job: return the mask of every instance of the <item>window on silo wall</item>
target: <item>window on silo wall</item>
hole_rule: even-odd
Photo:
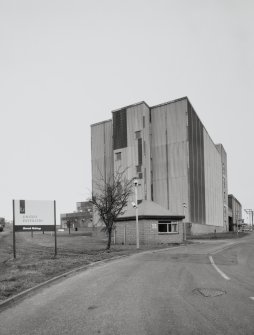
[[[140,139],[141,137],[141,131],[136,131],[135,133],[135,137],[136,139]]]
[[[136,167],[136,172],[138,173],[142,172],[141,166],[139,165],[137,166]]]
[[[142,165],[142,140],[140,137],[138,140],[138,165]]]
[[[127,147],[127,122],[126,109],[122,109],[113,113],[113,149],[115,150],[125,148]]]
[[[120,161],[122,159],[121,154],[121,152],[117,152],[116,154],[115,152],[116,161]]]

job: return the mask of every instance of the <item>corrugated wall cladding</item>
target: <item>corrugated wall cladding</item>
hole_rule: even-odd
[[[153,199],[155,202],[168,209],[173,213],[178,214],[183,214],[183,202],[188,203],[188,173],[187,126],[187,100],[183,99],[175,102],[151,108],[151,115],[152,139],[151,143],[152,153],[152,167]],[[189,213],[185,213],[187,217]]]
[[[204,156],[205,178],[205,193],[206,215],[206,224],[209,225],[219,226],[223,227],[223,207],[222,184],[222,169],[221,156],[210,137],[205,129],[203,129],[204,145]]]
[[[126,109],[122,109],[113,113],[113,146],[114,150],[123,148],[127,147],[127,124]]]
[[[91,156],[92,162],[92,192],[96,192],[97,188],[96,187],[97,183],[103,180],[108,180],[112,177],[113,173],[113,153],[112,146],[113,148],[112,137],[112,121],[111,120],[96,124],[91,126],[91,150],[92,158]],[[94,223],[97,224],[98,220],[96,213],[94,213]]]
[[[227,171],[227,155],[225,150],[222,144],[217,144],[216,147],[221,156],[222,170],[222,185],[223,203],[224,207],[223,211],[224,223],[225,230],[227,230],[229,229],[228,216],[228,190]]]
[[[189,149],[189,169],[190,191],[190,218],[191,222],[202,224],[206,224],[205,197],[205,182],[204,159],[204,145],[203,130],[203,126],[198,117],[192,106],[188,102],[188,127]]]

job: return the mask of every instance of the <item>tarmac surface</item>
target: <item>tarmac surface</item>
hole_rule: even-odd
[[[249,335],[254,334],[254,262],[253,258],[254,246],[254,234],[236,241],[201,241],[197,243],[165,250],[149,251],[95,266],[44,289],[0,313],[0,335],[59,334],[109,334],[151,335],[178,334],[184,335],[189,334],[240,334]]]

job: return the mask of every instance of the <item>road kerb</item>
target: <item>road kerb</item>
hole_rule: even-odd
[[[91,263],[71,270],[63,273],[50,279],[39,284],[26,290],[19,293],[10,298],[7,299],[2,302],[0,302],[0,312],[4,309],[8,307],[13,303],[27,296],[35,291],[47,286],[48,285],[62,278],[67,277],[75,273],[89,268],[99,264],[103,263],[130,256],[128,255],[120,255],[122,256],[117,256],[110,258]]]

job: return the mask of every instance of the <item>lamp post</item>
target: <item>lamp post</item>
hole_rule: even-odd
[[[183,209],[183,213],[184,217],[183,222],[183,240],[185,241],[187,240],[186,235],[186,229],[185,214],[185,208],[187,208],[187,204],[184,202],[183,204],[182,202]]]
[[[138,200],[137,202],[138,194],[138,189],[137,191],[138,184],[138,180],[136,179],[134,179],[133,184],[134,182],[135,196],[135,203],[136,219],[136,248],[139,249],[139,232],[138,215]]]

